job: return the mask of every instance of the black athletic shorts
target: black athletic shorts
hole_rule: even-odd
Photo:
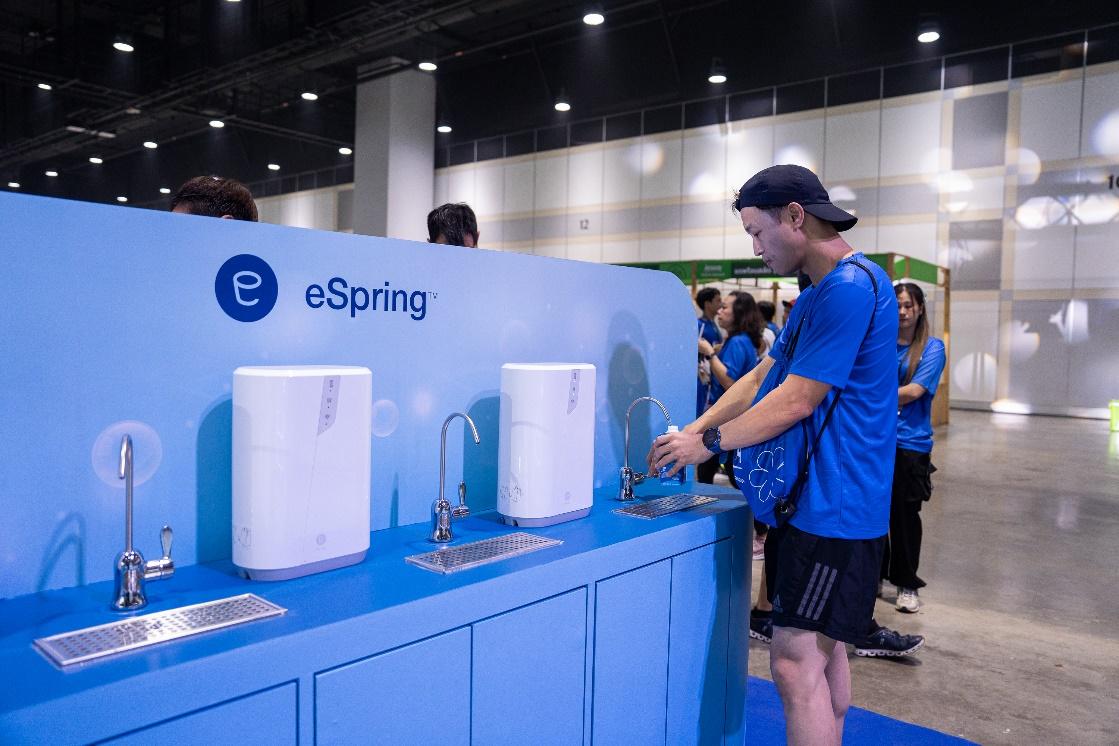
[[[769,529],[765,545],[765,567],[768,597],[773,606],[772,618],[774,626],[792,627],[818,632],[834,640],[854,644],[864,639],[871,625],[886,536],[873,539],[846,539],[819,537],[787,524],[783,527]]]

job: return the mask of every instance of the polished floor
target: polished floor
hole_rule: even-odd
[[[1119,433],[1112,434],[1104,421],[952,411],[950,424],[936,433],[934,495],[922,512],[925,534],[920,573],[929,585],[920,594],[925,607],[915,616],[895,611],[892,592],[878,602],[876,617],[881,624],[926,637],[926,646],[914,657],[898,660],[851,657],[854,706],[985,744],[1119,744]],[[767,645],[751,641],[750,674],[770,679]],[[755,588],[762,563],[754,562]]]

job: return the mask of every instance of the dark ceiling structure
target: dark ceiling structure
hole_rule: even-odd
[[[352,155],[342,153],[354,140],[354,93],[357,82],[413,67],[423,59],[436,61],[438,118],[454,125],[452,134],[433,136],[442,145],[656,106],[995,47],[1119,22],[1119,3],[1086,0],[916,4],[842,0],[790,3],[636,0],[601,3],[528,0],[384,0],[375,3],[350,0],[69,0],[32,2],[0,1],[0,182],[18,182],[20,191],[96,201],[126,196],[132,204],[162,206],[159,188],[174,189],[192,175],[217,172],[252,183],[275,178],[281,191],[352,180]],[[917,26],[930,21],[938,25],[942,39],[930,45],[916,42]],[[606,23],[590,27],[581,20],[592,4],[604,14]],[[726,69],[728,82],[716,86],[706,79],[716,62]],[[551,107],[562,90],[573,109],[561,114]],[[131,44],[134,52],[118,52],[113,42]],[[1119,34],[1100,37],[1119,48]]]

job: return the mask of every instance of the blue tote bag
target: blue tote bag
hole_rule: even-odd
[[[812,456],[818,447],[821,436],[828,424],[842,393],[838,391],[832,400],[817,433],[812,437],[810,430],[811,416],[804,418],[782,433],[764,442],[737,450],[732,462],[735,477],[756,519],[771,526],[784,526],[794,514],[806,481]],[[776,359],[759,389],[751,405],[755,405],[785,381],[793,362],[802,328],[814,309],[816,297],[813,293],[810,306],[801,317],[787,345],[782,359]],[[871,312],[871,324],[877,307],[878,285],[871,271],[855,259],[845,261],[860,268],[870,277],[875,297]]]

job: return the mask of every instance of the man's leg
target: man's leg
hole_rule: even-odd
[[[851,691],[851,680],[846,645],[840,642],[836,642],[826,668],[825,673],[828,684],[836,732],[836,744],[842,743],[845,716],[850,705]]]
[[[775,627],[771,649],[771,672],[781,697],[786,718],[787,738],[789,746],[838,746],[841,733],[836,728],[837,721],[841,721],[846,709],[839,714],[833,703],[828,669],[833,668],[840,696],[846,701],[850,691],[849,671],[845,664],[832,663],[836,648],[843,646],[818,633],[791,627]]]

